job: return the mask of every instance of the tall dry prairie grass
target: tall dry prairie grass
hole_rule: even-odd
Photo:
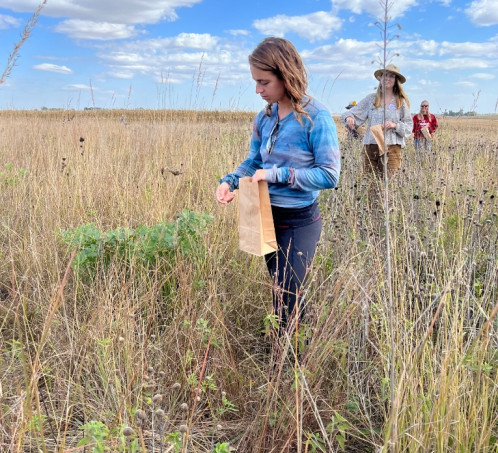
[[[343,128],[338,125],[343,157],[343,171],[338,189],[321,193],[320,202],[325,224],[307,295],[307,324],[276,355],[271,320],[270,284],[263,261],[237,251],[237,203],[221,208],[213,197],[218,178],[231,170],[247,155],[252,117],[249,113],[175,111],[0,112],[0,178],[0,450],[16,452],[108,451],[221,452],[231,447],[243,452],[347,451],[352,452],[497,452],[497,226],[497,172],[498,128],[496,119],[441,119],[432,154],[416,154],[410,142],[404,152],[403,171],[391,185],[390,232],[385,231],[383,213],[361,171],[360,144],[347,142]],[[93,279],[84,279],[71,264],[77,259],[72,248],[62,241],[60,232],[90,223],[101,231],[173,221],[185,209],[214,216],[202,241],[205,253],[179,255],[170,263],[159,260],[155,269],[146,271],[117,259],[99,268]],[[394,305],[394,339],[389,330],[385,238],[390,235]],[[293,358],[299,344],[300,365]],[[392,362],[396,383],[390,382]]]

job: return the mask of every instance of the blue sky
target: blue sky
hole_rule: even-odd
[[[89,107],[114,108],[177,108],[257,111],[265,105],[256,93],[250,74],[246,57],[265,36],[282,36],[292,41],[300,52],[308,69],[311,94],[328,106],[333,113],[341,113],[351,100],[359,100],[376,88],[373,72],[381,65],[381,31],[374,23],[384,15],[378,0],[76,0],[48,0],[30,38],[21,46],[19,58],[10,75],[0,87],[0,109],[82,108]],[[441,113],[445,110],[475,110],[479,113],[496,113],[498,100],[498,0],[394,0],[389,9],[389,63],[396,64],[407,79],[405,87],[415,113],[422,100],[429,99],[433,113]],[[39,4],[39,0],[0,0],[0,74],[5,69],[9,55],[18,41],[27,22]]]

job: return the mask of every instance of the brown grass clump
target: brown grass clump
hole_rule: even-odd
[[[417,154],[410,142],[405,150],[402,175],[393,184],[389,216],[395,327],[392,339],[387,319],[384,221],[361,174],[360,143],[346,141],[344,129],[338,124],[344,168],[339,187],[320,196],[324,227],[307,297],[307,325],[277,349],[271,324],[270,283],[261,260],[237,251],[236,203],[224,208],[216,204],[213,194],[219,178],[246,157],[252,124],[251,113],[183,111],[52,111],[48,112],[0,112],[0,346],[0,451],[74,451],[101,447],[113,451],[229,451],[226,443],[242,452],[338,451],[343,444],[347,452],[401,451],[492,451],[496,449],[497,389],[496,385],[497,345],[497,163],[498,131],[496,119],[441,119],[431,154]],[[61,240],[60,231],[91,223],[101,231],[173,222],[184,209],[214,216],[198,251],[157,260],[155,268],[144,270],[133,257],[98,264],[94,278],[85,280],[74,268],[75,252]],[[389,357],[395,357],[396,393],[391,402]]]

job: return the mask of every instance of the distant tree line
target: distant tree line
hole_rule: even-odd
[[[43,111],[57,111],[70,110],[74,110],[76,109],[72,109],[56,108],[58,107],[53,108],[49,108],[45,106],[42,106],[40,110]],[[84,107],[83,111],[100,110],[104,110],[103,108],[99,107]]]
[[[451,110],[445,110],[443,113],[444,116],[477,116],[477,112],[475,111],[470,111],[464,112],[462,107],[460,110],[456,112]]]

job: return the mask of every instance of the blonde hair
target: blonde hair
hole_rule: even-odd
[[[303,115],[311,120],[310,116],[304,109],[311,99],[307,92],[308,82],[307,74],[301,58],[297,50],[291,42],[282,38],[269,37],[263,40],[254,50],[249,57],[249,62],[251,66],[263,71],[270,71],[280,80],[284,82],[286,93],[289,97],[293,108],[296,113],[298,121],[301,122]],[[268,103],[266,107],[266,114],[270,117],[272,104]]]
[[[393,90],[395,97],[396,102],[396,106],[398,109],[401,108],[404,100],[409,108],[410,107],[410,103],[408,98],[403,88],[401,83],[399,81],[398,76],[396,76],[394,85]],[[375,98],[374,105],[377,109],[381,106],[383,97],[382,86],[383,88],[382,79],[381,79],[377,89]]]
[[[422,111],[422,107],[421,106],[418,114],[418,116],[417,114],[419,120],[423,120],[424,119],[424,115]],[[430,121],[431,115],[429,108],[427,110],[427,115]],[[423,100],[422,102],[421,100],[421,105],[426,102],[429,106],[429,101],[425,100]]]

